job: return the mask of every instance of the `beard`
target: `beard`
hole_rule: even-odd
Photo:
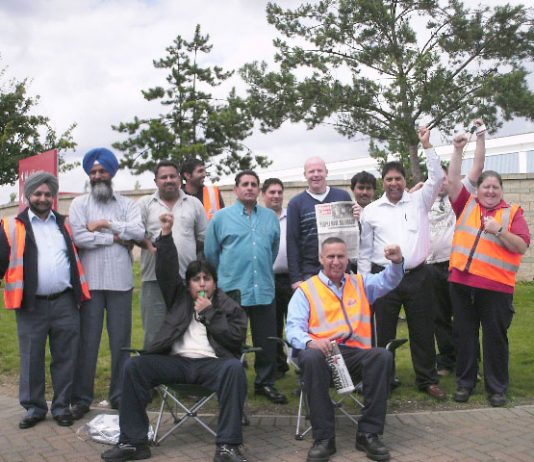
[[[101,180],[97,182],[91,182],[91,195],[97,202],[106,203],[111,199],[113,194],[113,190],[111,180]]]

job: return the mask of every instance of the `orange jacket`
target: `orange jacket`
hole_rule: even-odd
[[[221,209],[220,196],[219,188],[216,186],[204,186],[203,191],[203,203],[208,219],[211,220],[216,212]]]
[[[10,248],[9,266],[4,277],[5,281],[4,300],[6,309],[20,309],[22,305],[24,290],[24,256],[26,241],[26,229],[23,222],[12,217],[1,220]],[[70,236],[78,271],[83,298],[88,301],[91,297],[88,284],[86,280],[84,270],[75,247],[72,241],[72,231],[69,225],[65,223],[65,228]]]
[[[480,206],[473,196],[467,202],[460,216],[457,221],[453,241],[449,269],[453,268],[463,271],[514,287],[516,282],[516,274],[521,263],[522,255],[518,253],[512,253],[503,245],[498,237],[492,234],[484,233]],[[510,207],[497,209],[495,218],[504,229],[510,230],[514,218],[520,206],[515,204]]]
[[[342,301],[318,276],[314,276],[303,283],[300,287],[304,292],[310,305],[309,334],[314,339],[329,339],[335,337],[340,338],[341,342],[348,346],[369,349],[372,345],[371,310],[365,291],[361,275],[352,275],[346,274],[346,282],[344,288]]]

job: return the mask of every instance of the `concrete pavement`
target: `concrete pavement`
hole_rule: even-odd
[[[421,461],[444,462],[476,462],[483,461],[534,462],[534,405],[509,408],[456,411],[426,412],[388,415],[384,441],[390,449],[393,461],[417,462]],[[17,400],[11,397],[0,396],[0,462],[28,462],[99,461],[101,452],[110,447],[91,441],[83,440],[76,431],[98,413],[112,411],[94,409],[83,419],[71,427],[59,427],[49,415],[47,420],[30,429],[20,430],[17,425],[24,413]],[[251,416],[251,425],[244,428],[245,440],[244,452],[248,457],[250,462],[261,461],[293,462],[304,461],[311,442],[310,435],[303,441],[295,441],[294,436],[295,417],[283,416]],[[181,432],[168,438],[161,446],[152,448],[153,462],[210,462],[213,458],[215,440],[195,423],[187,423]],[[337,429],[337,454],[331,458],[332,462],[369,460],[362,453],[354,449],[355,428],[343,418],[339,418]]]

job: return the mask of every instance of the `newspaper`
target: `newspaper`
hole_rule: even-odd
[[[343,239],[347,246],[348,258],[352,260],[357,259],[359,250],[360,232],[358,222],[353,216],[352,208],[354,203],[349,201],[335,202],[315,205],[317,227],[319,247],[319,253],[320,253],[322,242],[330,237],[337,237]]]

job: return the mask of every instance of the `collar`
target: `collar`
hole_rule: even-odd
[[[398,204],[411,202],[412,198],[411,199],[411,194],[404,190],[402,198],[396,203],[395,204],[391,202],[390,201],[387,197],[386,193],[384,191],[383,195],[380,198],[375,201],[378,207],[379,206],[384,205],[395,206]]]
[[[249,215],[247,207],[238,199],[236,199],[234,206],[240,208],[242,214],[245,215]],[[257,201],[253,209],[253,213],[256,212],[257,212],[258,206],[258,204]]]
[[[332,288],[336,290],[342,290],[344,287],[346,280],[345,274],[342,278],[341,282],[341,286],[338,288],[334,282],[329,279],[326,275],[323,270],[319,270],[321,271],[318,274],[318,275],[322,282],[326,284],[329,288]]]
[[[44,220],[37,216],[32,210],[28,208],[28,217],[30,222],[33,222],[34,220],[38,220],[42,222],[47,222],[50,220],[56,221],[56,217],[52,210],[51,212],[50,210],[48,217]]]
[[[184,191],[180,188],[179,190],[179,194],[176,202],[182,201],[188,199],[190,196]],[[160,196],[159,191],[160,190],[156,190],[153,194],[152,197],[152,201],[156,201],[163,202],[163,201]]]

